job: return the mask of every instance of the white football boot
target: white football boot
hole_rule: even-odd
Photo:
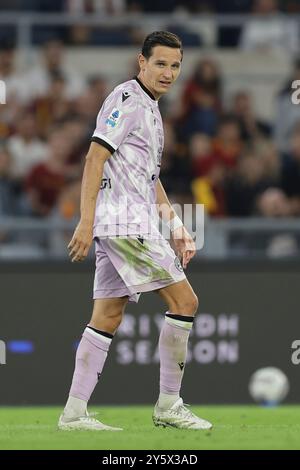
[[[78,417],[68,418],[63,413],[60,417],[58,423],[58,429],[60,430],[73,431],[77,430],[98,431],[122,431],[122,428],[112,427],[104,424],[89,415],[87,412],[85,416]]]
[[[156,404],[154,410],[152,418],[155,426],[172,427],[180,429],[207,430],[212,429],[212,424],[205,420],[198,417],[189,410],[183,403],[182,398],[179,398],[173,405],[170,409],[164,410],[158,407],[158,404]]]

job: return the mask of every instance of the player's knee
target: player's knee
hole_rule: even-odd
[[[198,307],[198,298],[193,292],[186,298],[182,307],[183,314],[191,316],[193,316],[196,314]]]
[[[191,292],[191,293],[183,298],[179,299],[176,301],[174,301],[170,307],[171,311],[178,314],[189,316],[193,316],[196,314],[199,304],[198,298],[194,292]]]
[[[197,294],[192,293],[189,298],[188,301],[188,309],[191,316],[194,316],[197,312],[199,305],[199,301],[197,296],[195,295]]]
[[[106,320],[110,321],[118,326],[121,323],[122,319],[122,311],[118,310],[109,310],[105,312],[105,314]]]
[[[121,323],[123,314],[122,310],[118,309],[106,309],[99,311],[94,311],[90,324],[92,326],[97,329],[105,331],[109,333],[114,333],[117,329]]]

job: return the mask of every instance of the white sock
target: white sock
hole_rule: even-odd
[[[179,399],[179,394],[172,395],[163,393],[160,393],[159,396],[158,403],[158,407],[164,409],[162,410],[166,410],[172,407],[175,402]]]
[[[86,414],[87,408],[87,402],[81,399],[75,397],[69,396],[68,400],[64,409],[64,415],[68,418],[78,417],[87,415]]]

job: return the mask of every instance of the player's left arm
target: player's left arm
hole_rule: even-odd
[[[185,269],[187,265],[192,258],[196,252],[196,247],[193,239],[184,226],[182,222],[174,210],[167,196],[160,179],[158,179],[156,186],[156,202],[157,200],[159,214],[163,221],[169,226],[172,236],[173,241],[178,254],[182,261],[183,268]]]

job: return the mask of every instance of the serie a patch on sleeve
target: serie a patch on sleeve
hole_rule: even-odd
[[[106,120],[105,123],[109,126],[113,128],[117,126],[119,120],[123,113],[119,110],[116,108],[114,108],[109,116]]]

